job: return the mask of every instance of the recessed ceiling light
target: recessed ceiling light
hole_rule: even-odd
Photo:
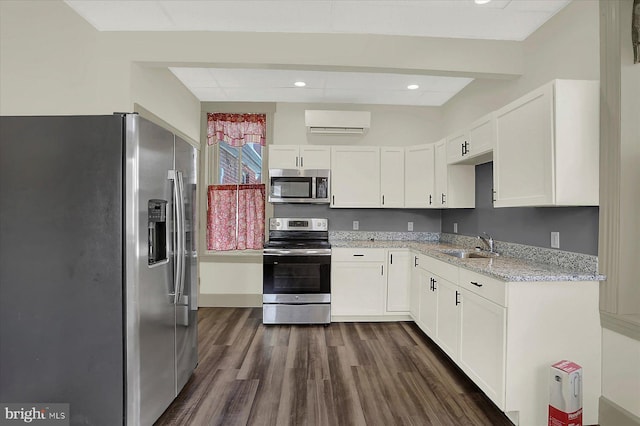
[[[481,5],[489,3],[492,0],[474,0],[475,4]]]
[[[412,84],[407,86],[407,89],[411,90],[415,90],[419,88],[419,85],[415,84]]]
[[[306,83],[303,81],[297,81],[293,84],[297,87],[302,87],[306,86]]]

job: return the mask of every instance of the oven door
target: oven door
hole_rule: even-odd
[[[263,259],[263,302],[268,303],[300,303],[329,302],[331,289],[330,283],[331,267],[331,249],[273,249],[265,248]]]

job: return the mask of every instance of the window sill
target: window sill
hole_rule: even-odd
[[[230,262],[257,261],[262,262],[262,250],[236,250],[232,251],[204,251],[204,253],[200,255],[200,262]]]

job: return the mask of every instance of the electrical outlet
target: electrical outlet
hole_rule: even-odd
[[[458,231],[458,223],[453,223],[453,233],[456,233],[457,235]]]
[[[560,248],[560,237],[559,232],[551,232],[551,248]]]
[[[413,228],[414,223],[412,222],[408,222],[408,231],[413,231],[414,227]]]
[[[355,220],[357,221],[353,221],[353,230],[359,230],[359,221]]]

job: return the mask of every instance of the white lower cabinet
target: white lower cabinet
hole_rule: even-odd
[[[549,396],[548,385],[550,365],[565,358],[583,366],[583,420],[585,424],[598,424],[598,403],[601,392],[601,330],[598,305],[599,282],[506,282],[406,249],[334,248],[332,254],[332,321],[390,321],[409,314],[425,334],[430,337],[509,418],[520,426],[538,426],[546,424]]]
[[[409,309],[411,318],[419,325],[420,325],[419,315],[420,311],[421,285],[421,278],[422,270],[418,267],[419,257],[416,253],[411,253],[411,264],[410,266],[411,270],[409,296],[410,296],[409,303]]]
[[[410,283],[411,279],[410,274],[410,251],[405,249],[403,250],[389,250],[388,253],[386,310],[387,314],[405,314],[409,313],[410,307]]]
[[[584,372],[583,399],[585,424],[596,424],[598,420],[598,403],[601,385],[601,331],[598,306],[599,282],[506,282],[414,252],[415,263],[413,280],[419,279],[419,298],[416,323],[512,421],[520,426],[538,426],[546,424],[548,403],[548,379],[550,364],[568,358],[582,366]]]
[[[331,308],[332,316],[375,316],[384,315],[386,308],[385,304],[386,296],[386,249],[367,249],[333,248],[332,253],[332,293]]]
[[[458,359],[458,345],[460,317],[460,295],[457,284],[453,283],[438,276],[435,276],[435,285],[437,296],[437,312],[436,339],[441,348],[455,361]]]
[[[431,339],[435,340],[438,317],[438,308],[437,291],[433,281],[434,279],[429,272],[420,269],[419,276],[420,289],[419,298],[419,304],[420,308],[417,322],[419,326]]]
[[[460,289],[460,321],[459,366],[500,409],[504,409],[505,387],[505,352],[506,308],[464,289]]]

